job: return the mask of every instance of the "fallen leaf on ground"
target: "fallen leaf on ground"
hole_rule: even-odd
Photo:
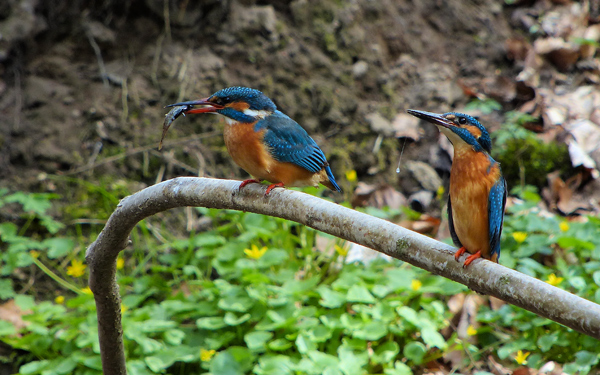
[[[560,70],[563,71],[567,71],[576,63],[580,56],[579,47],[576,43],[568,42],[561,38],[552,37],[550,38],[537,39],[534,43],[534,51],[538,54],[544,56]]]
[[[419,125],[420,120],[414,116],[404,113],[399,113],[394,119],[391,124],[391,126],[394,131],[394,136],[397,138],[403,138],[401,137],[409,138],[417,142],[421,137],[423,133],[423,129]]]
[[[378,208],[389,207],[393,209],[397,209],[407,204],[407,200],[405,196],[396,190],[391,186],[387,184],[371,185],[363,182],[359,182],[351,200],[352,207],[374,207]]]
[[[415,221],[408,220],[404,220],[397,224],[407,229],[426,235],[435,236],[437,233],[441,223],[440,219],[426,214],[422,214],[419,220],[413,220]]]
[[[548,186],[542,190],[542,195],[546,201],[550,210],[555,211],[565,216],[589,213],[594,211],[594,207],[588,196],[585,196],[578,191],[582,184],[583,178],[582,173],[575,175],[564,182],[560,176],[560,172],[556,171],[547,175],[548,182]]]
[[[10,300],[0,306],[0,320],[8,321],[13,324],[16,329],[19,330],[27,326],[27,322],[22,319],[22,316],[30,313],[30,310],[22,311],[18,305],[16,304],[14,300]]]

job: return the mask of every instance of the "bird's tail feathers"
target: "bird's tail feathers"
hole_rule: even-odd
[[[325,170],[329,181],[325,181],[321,182],[323,185],[332,190],[336,191],[341,192],[342,190],[337,183],[329,166],[325,166]]]

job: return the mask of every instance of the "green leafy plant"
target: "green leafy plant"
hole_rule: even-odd
[[[465,110],[478,110],[485,114],[489,114],[494,111],[502,109],[502,105],[493,99],[474,99],[465,106]]]
[[[469,293],[464,286],[397,261],[376,260],[366,265],[360,263],[344,264],[349,245],[303,226],[277,218],[226,210],[196,209],[210,229],[183,238],[160,223],[172,221],[167,217],[140,223],[132,235],[133,243],[116,263],[122,296],[122,311],[127,365],[129,374],[184,373],[237,374],[411,374],[452,351],[465,351],[473,361],[493,355],[509,365],[526,364],[537,369],[549,359],[563,364],[567,373],[586,373],[599,367],[594,340],[509,304],[493,309],[484,305],[478,315],[479,327],[468,332],[478,340],[473,344],[460,339],[449,327],[453,317],[446,303],[456,293]],[[2,272],[12,276],[31,266],[41,270],[58,292],[45,299],[16,293],[12,285],[0,298],[13,300],[24,312],[21,327],[0,320],[0,340],[23,353],[16,359],[22,363],[19,374],[101,374],[94,300],[84,281],[85,268],[72,240],[47,230],[33,231],[27,228],[42,222],[39,215],[49,215],[51,195],[30,197],[41,209],[32,211],[26,197],[5,199],[9,192],[2,192],[3,202],[21,207],[20,220],[0,226],[3,254],[18,254],[23,263],[12,263],[12,258],[3,259]],[[600,244],[597,236],[600,220],[591,217],[582,223],[542,214],[537,207],[540,198],[533,186],[515,188],[511,193],[524,199],[508,208],[503,239],[501,263],[592,300],[600,301]],[[381,217],[399,216],[400,210],[368,210]],[[96,235],[90,230],[87,241]]]
[[[148,374],[175,371],[208,371],[213,374],[238,373],[274,374],[299,373],[315,374],[328,373],[358,374],[363,373],[410,374],[410,366],[420,365],[452,348],[463,346],[454,336],[449,342],[438,332],[448,324],[449,312],[443,303],[430,296],[434,293],[449,295],[466,290],[463,286],[395,262],[377,261],[366,267],[360,264],[344,265],[342,261],[347,251],[343,245],[332,238],[322,237],[331,245],[324,251],[315,251],[317,233],[309,228],[282,220],[249,213],[197,209],[215,224],[214,229],[181,239],[169,236],[165,230],[161,244],[147,234],[142,241],[160,249],[142,255],[135,244],[131,260],[120,263],[119,279],[123,296],[123,325],[129,372],[133,374]],[[88,289],[73,286],[74,295],[59,296],[53,301],[35,302],[31,297],[17,296],[19,307],[32,312],[22,317],[28,324],[18,331],[9,323],[0,327],[0,339],[11,346],[31,353],[31,359],[19,369],[21,374],[91,374],[100,372],[94,304]],[[27,252],[32,264],[50,259],[50,250],[37,247],[38,259]]]
[[[501,163],[504,176],[512,187],[518,183],[522,186],[531,185],[538,187],[544,186],[547,182],[547,175],[559,169],[562,175],[567,176],[571,173],[569,152],[566,146],[554,142],[546,143],[539,139],[536,134],[524,128],[523,124],[536,121],[530,115],[515,111],[506,113],[506,123],[498,130],[491,135],[494,139],[493,157]]]
[[[45,251],[49,257],[55,259],[63,256],[71,251],[74,245],[71,239],[63,237],[49,237],[44,235],[55,235],[64,225],[54,220],[47,212],[51,206],[50,200],[58,197],[54,194],[17,192],[9,195],[7,189],[0,189],[0,208],[7,206],[20,206],[22,210],[16,210],[15,219],[24,223],[19,227],[15,222],[7,221],[0,223],[0,239],[4,245],[0,257],[0,274],[5,277],[0,281],[0,298],[5,299],[14,297],[16,294],[13,288],[12,280],[6,277],[11,275],[16,269],[26,267],[35,262],[35,252],[33,257],[31,251]]]

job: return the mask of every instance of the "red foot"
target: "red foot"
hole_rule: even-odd
[[[281,183],[274,184],[270,184],[267,188],[265,194],[265,196],[269,195],[269,194],[274,188],[279,187],[284,187],[284,183],[280,182]]]
[[[477,251],[476,253],[469,256],[465,261],[463,265],[463,268],[467,267],[470,264],[476,259],[482,257],[481,252],[482,251]]]
[[[461,256],[466,252],[466,248],[464,246],[457,250],[457,251],[454,256],[456,261],[458,262],[460,257]]]
[[[249,179],[242,181],[242,182],[239,187],[238,190],[240,190],[247,185],[253,183],[260,183],[260,180],[254,179]]]

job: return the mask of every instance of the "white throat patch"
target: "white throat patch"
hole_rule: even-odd
[[[446,136],[455,147],[460,146],[461,142],[466,144],[457,134],[453,132],[449,129],[442,126],[436,125],[441,132]]]

